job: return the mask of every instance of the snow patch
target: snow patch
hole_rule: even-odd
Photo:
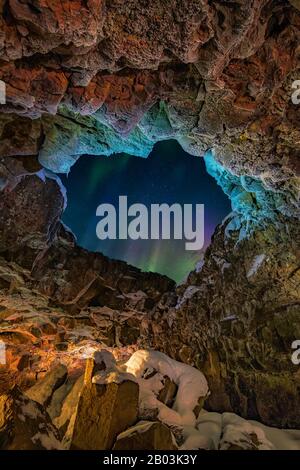
[[[28,401],[27,403],[23,404],[22,404],[19,402],[16,403],[20,405],[21,411],[24,417],[28,417],[28,418],[36,420],[39,418],[41,419],[43,416],[39,409],[38,408],[37,404],[33,401]]]
[[[200,287],[194,286],[195,285],[191,285],[187,287],[187,288],[179,299],[175,307],[177,309],[178,309],[188,300],[192,298],[195,294],[201,290]]]
[[[247,450],[257,449],[258,450],[273,450],[274,448],[273,444],[267,438],[263,429],[255,424],[240,418],[230,413],[224,413],[224,433],[220,445],[220,450],[227,450],[234,446]]]
[[[105,363],[105,369],[100,371],[96,372],[92,379],[92,383],[100,385],[100,384],[104,384],[113,383],[120,384],[125,381],[129,380],[136,381],[134,376],[122,370],[122,368],[117,366],[116,361],[112,353],[106,350],[102,350],[94,353],[94,359],[97,364]]]
[[[60,441],[57,440],[52,432],[48,434],[38,433],[33,436],[31,440],[35,443],[39,441],[44,449],[49,450],[64,450],[64,448]]]
[[[248,279],[255,275],[259,268],[260,268],[266,257],[266,255],[264,254],[260,254],[255,257],[249,270],[246,275]]]
[[[66,189],[58,175],[57,175],[48,170],[44,168],[35,174],[38,177],[45,183],[47,178],[50,179],[55,180],[58,185],[64,201],[64,205],[63,209],[65,210],[67,206],[67,194]]]
[[[135,376],[140,387],[140,405],[141,409],[158,409],[158,419],[163,422],[170,425],[182,425],[195,426],[196,418],[193,410],[198,404],[200,398],[206,397],[209,393],[208,384],[203,374],[198,370],[188,365],[181,363],[170,358],[161,352],[155,351],[140,350],[134,353],[125,365],[127,372]],[[172,409],[168,407],[157,399],[157,395],[163,387],[162,379],[165,376],[169,377],[178,387],[176,398]],[[147,369],[157,371],[157,374],[147,380],[143,377]]]

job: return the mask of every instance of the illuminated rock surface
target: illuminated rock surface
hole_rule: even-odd
[[[196,376],[203,384],[203,377],[200,371],[184,364],[179,363],[156,351],[138,351],[130,357],[126,363],[115,360],[114,356],[107,350],[99,350],[85,362],[85,374],[74,382],[70,368],[65,382],[52,395],[50,406],[59,404],[57,399],[60,395],[60,407],[62,411],[60,418],[51,420],[44,407],[35,401],[28,399],[16,386],[0,396],[0,449],[70,449],[93,450],[113,449],[118,450],[217,450],[280,450],[300,450],[300,431],[279,429],[265,426],[259,422],[246,420],[234,414],[209,412],[203,410],[191,420],[189,414],[190,401],[181,401],[194,395],[201,395],[201,386],[197,393]],[[176,377],[177,372],[183,371],[176,379],[178,387],[174,397],[174,403],[167,406],[161,401],[160,408],[164,413],[151,417],[146,421],[141,421],[139,416],[144,408],[143,401],[149,403],[150,392],[158,403],[160,399],[160,392],[164,386],[162,378],[151,374],[151,365],[159,358],[160,369],[168,370],[169,378]],[[38,381],[35,388],[44,389],[55,369],[44,378]],[[65,388],[69,380],[73,381],[73,386],[66,395]],[[140,356],[145,359],[141,370]],[[61,364],[55,370],[66,370]],[[181,400],[180,413],[177,405]],[[183,397],[181,387],[185,387]],[[190,386],[190,394],[186,392]]]
[[[299,269],[299,201],[300,107],[292,102],[292,83],[299,78],[300,12],[298,2],[257,0],[232,2],[197,0],[170,0],[167,8],[164,2],[126,1],[9,1],[0,3],[0,77],[7,85],[7,101],[0,109],[0,337],[7,345],[7,366],[0,366],[0,388],[3,393],[16,383],[26,390],[56,361],[68,365],[72,385],[82,373],[84,360],[94,349],[111,348],[118,359],[127,359],[139,344],[151,346],[203,371],[212,392],[206,403],[208,409],[221,412],[232,412],[282,428],[300,428],[299,391],[299,368],[291,362],[291,343],[300,338],[299,321],[300,286]],[[189,154],[206,157],[207,168],[231,199],[234,211],[217,230],[203,261],[182,286],[177,287],[166,277],[148,273],[78,247],[73,236],[60,220],[66,199],[60,180],[46,171],[67,172],[80,155],[108,155],[120,151],[146,158],[157,140],[175,138]],[[248,447],[265,445],[250,429],[246,439]],[[27,439],[2,446],[32,446]],[[232,437],[220,447],[241,446]],[[132,294],[140,293],[140,303],[133,305]],[[66,411],[66,418],[57,427],[64,428],[71,414]]]

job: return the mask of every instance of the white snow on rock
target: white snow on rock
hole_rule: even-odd
[[[20,395],[20,398],[16,398],[16,404],[18,411],[17,417],[24,424],[25,428],[28,426],[28,436],[34,444],[39,444],[43,449],[50,450],[63,450],[64,447],[58,438],[58,432],[49,419],[49,422],[41,406],[33,400],[29,400],[27,397]],[[39,430],[34,434],[30,438],[31,428]]]
[[[245,449],[249,448],[249,436],[256,436],[254,440],[257,444],[258,450],[300,450],[300,430],[288,430],[269,427],[255,421],[244,419],[232,413],[225,413],[222,415],[223,425],[223,434],[220,446],[220,450],[227,450],[229,442],[236,445],[240,446]]]
[[[195,450],[199,449],[212,450],[226,450],[234,447],[247,450],[251,449],[260,450],[300,450],[300,430],[288,430],[269,427],[255,421],[242,418],[235,414],[231,413],[224,413],[208,412],[202,409],[197,421],[197,429],[191,431],[180,450]]]
[[[168,425],[175,434],[180,444],[180,450],[225,450],[233,448],[241,449],[270,450],[300,450],[300,431],[279,429],[266,426],[258,422],[244,419],[232,413],[224,413],[208,412],[202,409],[197,419],[193,411],[198,404],[199,399],[208,396],[209,390],[207,382],[203,374],[198,370],[190,366],[174,360],[160,352],[152,350],[140,350],[135,352],[125,364],[117,365],[114,356],[108,351],[95,352],[94,358],[97,363],[105,363],[106,369],[96,373],[92,379],[94,383],[101,384],[112,382],[120,383],[126,380],[136,381],[140,387],[139,406],[141,416],[153,413],[154,420],[158,420]],[[159,392],[163,389],[166,376],[178,386],[177,394],[172,409],[158,399]],[[120,437],[127,436],[132,430],[128,429]],[[45,447],[53,444],[44,442]],[[141,432],[145,422],[141,423]]]
[[[92,382],[99,385],[102,384],[114,383],[119,384],[127,380],[136,381],[135,377],[131,374],[129,374],[116,364],[116,361],[112,353],[106,350],[102,350],[94,353],[94,359],[97,364],[105,363],[105,369],[97,372],[92,378]]]
[[[246,275],[248,279],[255,275],[259,268],[260,268],[266,257],[266,255],[264,254],[260,254],[255,257],[251,266],[249,270]]]
[[[114,369],[117,367],[115,358],[111,352],[107,350],[102,350],[98,351],[95,351],[93,356],[94,358],[95,363],[99,364],[104,363],[106,368],[109,369]]]
[[[65,450],[64,446],[63,445],[60,441],[58,441],[54,435],[50,430],[49,433],[43,433],[39,432],[32,437],[33,444],[34,443],[40,442],[42,446],[45,450]]]
[[[207,382],[203,374],[198,370],[188,365],[181,363],[170,358],[161,352],[150,350],[141,350],[134,353],[125,365],[127,372],[135,376],[140,387],[140,407],[146,409],[158,409],[158,419],[163,422],[170,425],[181,425],[194,426],[196,421],[195,415],[193,411],[198,404],[199,399],[208,395],[209,391]],[[178,385],[178,390],[174,404],[172,409],[168,407],[157,399],[157,395],[163,387],[162,378],[167,375],[174,383]],[[152,377],[144,380],[143,375],[147,369],[153,370],[159,372]]]
[[[101,385],[112,383],[119,384],[123,383],[125,381],[134,381],[135,383],[135,378],[130,374],[125,373],[118,370],[110,370],[112,371],[97,372],[94,377],[93,376],[92,382],[96,384]]]
[[[43,416],[36,404],[33,400],[24,402],[17,400],[16,402],[20,407],[23,417],[28,417],[28,418],[37,420],[38,418],[42,418]]]
[[[199,260],[195,267],[195,269],[196,273],[200,273],[205,263],[205,261],[206,260],[202,259],[200,260]]]
[[[178,301],[175,307],[177,309],[181,308],[184,303],[188,300],[192,298],[195,294],[201,290],[200,287],[193,285],[191,285],[187,287],[183,294]]]
[[[204,410],[201,410],[197,422],[197,429],[198,433],[202,436],[203,440],[203,445],[200,449],[211,450],[218,450],[222,432],[222,414],[215,412],[208,412]],[[186,447],[188,443],[185,442],[184,445],[187,450],[191,450],[191,448]],[[199,450],[199,447],[195,448]]]
[[[178,449],[181,450],[197,450],[201,449],[206,450],[210,448],[209,445],[208,441],[206,436],[199,432],[195,427],[191,426],[184,426],[183,429],[183,433],[184,441],[183,445]]]
[[[117,436],[117,440],[121,440],[121,439],[129,437],[134,434],[137,433],[141,433],[141,434],[148,431],[153,426],[154,422],[150,421],[141,421],[124,431]]]
[[[233,232],[241,229],[241,222],[240,217],[234,212],[232,212],[223,220],[222,225],[226,223],[227,223],[226,227],[225,228],[224,236],[225,240],[231,237],[231,232]],[[229,221],[228,223],[226,222]]]
[[[261,450],[273,450],[274,448],[272,442],[268,440],[264,431],[254,422],[247,421],[231,413],[225,413],[223,417],[223,433],[220,445],[220,450],[229,450],[233,445],[243,449],[250,450],[254,449]]]

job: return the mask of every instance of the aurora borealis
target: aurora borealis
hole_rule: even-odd
[[[127,195],[130,205],[137,202],[149,206],[155,203],[205,204],[205,248],[209,243],[216,225],[229,213],[231,208],[229,200],[218,186],[213,178],[207,174],[203,159],[191,156],[185,153],[176,141],[167,141],[156,144],[148,159],[121,154],[110,157],[83,157],[75,164],[68,177],[63,176],[63,182],[67,190],[68,202],[63,219],[76,235],[79,245],[93,251],[99,251],[112,258],[123,260],[146,271],[151,271],[165,274],[179,282],[193,269],[201,254],[193,251],[185,251],[185,240],[99,240],[96,235],[97,216],[96,209],[99,204],[110,203],[117,207],[119,195]]]

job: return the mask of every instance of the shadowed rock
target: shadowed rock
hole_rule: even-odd
[[[116,442],[112,450],[177,450],[178,448],[176,442],[172,433],[168,427],[162,423],[158,422],[153,422],[141,421],[134,426],[128,429],[124,432],[118,435]]]
[[[0,396],[0,449],[5,450],[45,450],[62,449],[57,430],[52,424],[50,418],[41,405],[23,395],[16,386],[11,391]]]

